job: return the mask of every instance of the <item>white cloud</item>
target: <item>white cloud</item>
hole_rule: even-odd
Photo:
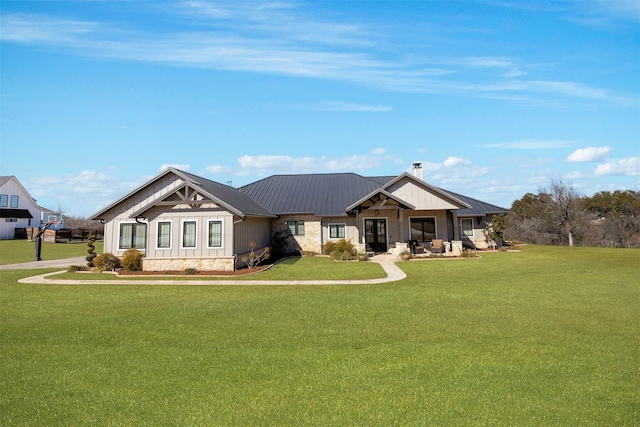
[[[129,192],[142,183],[117,179],[101,172],[89,171],[82,171],[78,174],[59,176],[36,176],[25,181],[25,186],[33,197],[38,200],[38,204],[49,209],[56,209],[60,206],[66,215],[84,215],[98,211]]]
[[[189,164],[163,164],[159,167],[161,172],[171,167],[177,169],[184,171],[189,171],[191,167]]]
[[[398,157],[387,153],[387,148],[377,148],[368,153],[334,158],[325,156],[317,157],[308,156],[302,157],[294,157],[286,155],[257,155],[253,156],[247,155],[240,157],[238,160],[241,170],[234,172],[239,175],[245,175],[286,174],[336,172],[350,172],[361,171],[375,168],[384,163],[398,163]]]
[[[212,173],[219,173],[224,174],[232,172],[232,171],[233,170],[226,166],[222,165],[213,165],[205,167],[207,168],[204,169]]]
[[[576,150],[567,157],[565,161],[572,162],[585,162],[598,161],[603,159],[607,157],[611,151],[611,147],[607,146],[601,147],[589,147]]]
[[[439,163],[423,162],[423,179],[427,182],[439,186],[443,186],[453,191],[458,191],[464,193],[463,189],[477,185],[477,179],[489,173],[490,169],[486,167],[474,165],[471,161],[452,156]]]
[[[275,2],[244,5],[240,2],[222,4],[193,1],[178,6],[172,5],[149,9],[148,13],[174,13],[170,18],[180,22],[183,27],[174,32],[158,29],[136,28],[134,23],[92,22],[30,14],[3,13],[2,18],[2,38],[7,41],[55,46],[77,54],[104,59],[128,60],[170,65],[342,81],[396,92],[441,93],[530,103],[534,102],[573,99],[595,100],[622,103],[637,102],[637,95],[626,96],[574,81],[518,80],[531,65],[505,57],[467,57],[445,56],[420,62],[412,55],[390,58],[376,48],[393,42],[378,29],[358,23],[321,20],[312,7],[302,3]],[[385,112],[392,108],[387,106],[338,103],[318,107],[336,111]],[[432,68],[433,63],[446,65],[441,68]],[[460,76],[458,81],[450,76]]]
[[[599,165],[594,172],[596,176],[609,175],[613,175],[636,176],[640,175],[640,157],[631,157]]]
[[[546,140],[526,139],[504,143],[499,143],[484,145],[489,148],[499,148],[522,149],[537,149],[541,150],[561,148],[574,144],[577,141],[565,140]]]
[[[471,162],[467,160],[461,158],[455,157],[450,157],[446,159],[445,160],[443,164],[446,167],[452,167],[464,165],[465,166],[471,165]]]

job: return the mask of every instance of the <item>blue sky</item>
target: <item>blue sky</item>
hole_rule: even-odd
[[[0,6],[0,175],[15,175],[40,205],[72,215],[89,215],[132,190],[170,165],[236,187],[273,174],[355,172],[366,176],[397,175],[422,162],[425,182],[505,207],[529,192],[536,193],[554,180],[573,185],[583,195],[619,189],[640,190],[640,2],[634,0],[588,1],[276,1],[270,2],[156,1],[1,1]]]

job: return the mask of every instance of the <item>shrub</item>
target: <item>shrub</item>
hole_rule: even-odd
[[[198,270],[195,268],[185,268],[182,272],[182,274],[187,275],[194,275],[198,274]]]
[[[335,260],[337,260],[341,259],[342,255],[342,252],[337,250],[335,250],[330,253],[330,257]]]
[[[126,271],[142,271],[142,263],[143,253],[134,248],[130,248],[123,254],[122,265]]]
[[[87,262],[87,266],[90,267],[94,267],[94,259],[96,258],[97,254],[95,254],[95,247],[94,243],[95,241],[94,234],[90,234],[89,237],[87,245],[88,247],[87,251],[88,255],[85,258]]]
[[[110,271],[115,271],[116,269],[121,267],[120,259],[116,256],[110,253],[104,253],[97,256],[93,261],[94,266],[103,270]]]
[[[84,271],[88,271],[90,267],[86,266],[76,265],[72,265],[67,268],[67,272],[73,272]]]
[[[355,248],[351,241],[343,238],[337,241],[329,241],[323,245],[323,254],[332,254],[337,251],[341,253],[348,252],[352,255],[356,254]]]

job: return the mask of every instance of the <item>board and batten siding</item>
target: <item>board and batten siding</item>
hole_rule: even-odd
[[[135,193],[129,198],[114,206],[102,216],[105,221],[105,229],[104,252],[116,255],[122,255],[123,251],[118,250],[119,228],[121,223],[134,223],[136,219],[130,218],[131,214],[145,206],[173,191],[179,186],[183,184],[183,180],[172,174],[163,177],[146,187],[141,189]],[[150,246],[149,237],[149,230],[147,227],[147,246]]]
[[[441,195],[427,187],[405,178],[395,183],[387,189],[388,192],[413,205],[416,210],[423,210],[458,209],[459,207],[443,199]]]
[[[255,242],[257,250],[271,245],[271,220],[267,218],[261,218],[249,217],[235,224],[234,229],[234,237],[233,235],[235,252],[238,255],[246,254],[251,250],[250,245],[251,242]]]
[[[161,213],[147,224],[147,244],[146,255],[150,258],[212,258],[233,256],[232,232],[233,217],[230,213],[221,211],[198,211],[198,213],[183,211]],[[210,220],[222,221],[222,248],[208,248],[208,228]],[[185,221],[196,221],[196,248],[182,248],[182,239],[183,225]],[[171,226],[170,248],[158,248],[158,223],[169,222]]]

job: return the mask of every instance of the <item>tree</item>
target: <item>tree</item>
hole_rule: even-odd
[[[580,217],[581,197],[573,186],[565,184],[561,181],[556,181],[552,180],[548,194],[549,194],[551,203],[548,207],[547,212],[551,220],[553,225],[558,224],[569,246],[574,246],[574,233]]]
[[[506,218],[502,215],[492,215],[492,219],[491,222],[485,223],[485,226],[483,230],[487,243],[495,249],[498,244],[502,244],[503,240],[503,234],[506,227]]]

